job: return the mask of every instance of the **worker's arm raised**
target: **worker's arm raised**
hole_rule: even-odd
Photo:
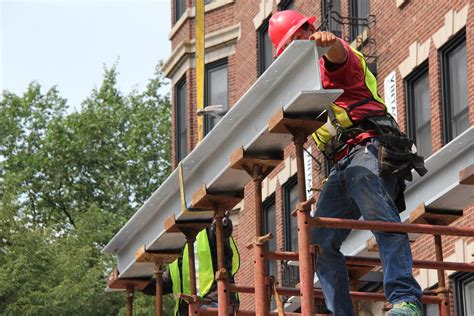
[[[331,62],[337,64],[343,64],[347,58],[347,54],[345,49],[340,39],[330,32],[319,31],[312,34],[309,39],[315,41],[316,45],[323,47],[331,47],[325,55],[325,57]]]

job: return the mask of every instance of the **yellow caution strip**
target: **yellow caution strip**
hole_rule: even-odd
[[[184,213],[188,211],[185,198],[184,183],[182,167],[182,165],[181,160],[178,164],[178,165],[179,185],[181,201],[181,208],[183,213]]]
[[[278,293],[277,292],[276,286],[276,282],[277,281],[273,280],[272,285],[273,290],[276,304],[277,306],[278,315],[280,316],[284,316],[284,310],[282,302],[280,297]]]

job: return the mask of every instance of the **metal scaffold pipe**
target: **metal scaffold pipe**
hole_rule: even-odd
[[[308,315],[314,315],[313,281],[314,275],[312,256],[310,252],[310,231],[311,227],[309,225],[310,214],[305,210],[297,210],[298,239],[299,263],[301,300],[301,306],[303,314]],[[293,142],[295,146],[296,153],[297,175],[299,201],[302,202],[306,201],[306,190],[304,165],[303,146],[306,139],[304,129],[293,129]]]
[[[155,263],[155,267],[154,271],[156,283],[156,295],[155,299],[156,311],[156,316],[162,316],[163,314],[163,267],[162,263],[156,262]]]
[[[445,226],[438,225],[418,224],[393,223],[378,221],[365,221],[334,218],[327,218],[315,217],[310,220],[311,226],[353,229],[372,230],[390,232],[419,233],[425,234],[459,236],[462,237],[474,237],[474,229],[468,228]]]
[[[216,277],[218,289],[218,316],[229,316],[230,297],[230,293],[227,288],[228,286],[228,274],[224,264],[224,237],[223,222],[224,213],[215,211],[216,234],[217,246],[217,268]]]
[[[350,294],[353,300],[382,301],[387,301],[383,293],[362,292],[356,291],[350,291]],[[300,296],[300,290],[295,288],[281,287],[276,288],[278,294],[286,296]],[[247,293],[251,294],[255,292],[255,288],[251,286],[233,285],[228,286],[232,292]],[[433,295],[424,295],[421,300],[425,304],[434,304],[439,305],[442,300],[440,297]],[[315,298],[324,299],[323,293],[321,289],[313,289],[312,294]]]
[[[127,286],[126,289],[127,307],[127,316],[132,316],[133,314],[133,310],[134,292],[134,287],[132,286]]]

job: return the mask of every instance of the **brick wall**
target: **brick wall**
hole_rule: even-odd
[[[428,56],[432,142],[433,153],[444,145],[443,130],[439,52],[431,38],[438,30],[444,26],[446,13],[450,10],[458,11],[471,1],[462,0],[417,1],[409,0],[399,9],[396,5],[396,0],[378,0],[371,2],[371,14],[375,14],[376,22],[370,31],[372,42],[363,49],[364,54],[377,56],[377,65],[379,92],[383,96],[383,80],[391,71],[396,71],[398,119],[402,130],[406,130],[406,104],[404,82],[398,67],[410,54],[409,48],[415,41],[422,43],[430,40]],[[212,32],[240,22],[241,35],[236,44],[236,53],[228,57],[229,106],[233,106],[258,78],[257,30],[253,20],[261,10],[261,0],[237,0],[231,4],[206,13],[206,32]],[[253,191],[254,186],[251,181],[245,188],[244,208],[238,213],[239,223],[235,228],[235,237],[241,256],[241,268],[236,278],[237,282],[243,284],[253,284],[253,253],[245,247],[253,240],[255,233],[255,221]],[[471,3],[466,26],[469,105],[470,125],[474,123],[474,9]],[[195,90],[195,69],[188,69],[187,76],[189,94],[188,103],[190,105],[188,145],[190,149],[196,145],[197,139],[195,108],[196,101]],[[282,183],[277,183],[275,196],[278,228],[276,237],[278,249],[284,249],[283,218]],[[295,0],[296,9],[306,15],[315,15],[317,19],[315,25],[319,27],[321,16],[321,0]],[[194,36],[194,19],[190,17],[174,35],[171,40],[173,49],[184,40],[191,40]],[[433,242],[429,237],[422,237],[413,246],[414,257],[426,259],[433,256],[423,250]],[[474,226],[474,205],[465,210],[465,216],[454,224],[462,226]],[[314,186],[318,187],[325,176],[325,162],[320,170],[313,170]],[[246,309],[254,307],[253,296],[243,294],[241,307]],[[443,238],[447,257],[452,253],[455,238]],[[349,0],[341,0],[342,16],[349,16]],[[312,152],[322,163],[325,159],[317,151],[315,145],[309,142],[312,146]],[[285,157],[294,157],[294,148],[290,145],[285,151]],[[280,165],[268,177],[275,177],[284,166]],[[349,26],[344,26],[344,36],[349,36]],[[188,0],[188,5],[193,5],[195,0]],[[277,8],[274,0],[273,11]]]

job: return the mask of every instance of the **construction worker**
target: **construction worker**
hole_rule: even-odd
[[[400,223],[399,211],[404,209],[403,191],[405,179],[411,180],[411,169],[415,168],[422,176],[425,172],[423,161],[412,149],[413,142],[399,131],[397,124],[388,113],[383,101],[377,93],[376,79],[369,70],[362,54],[351,47],[348,43],[329,32],[320,31],[316,32],[313,24],[316,17],[307,17],[295,11],[290,10],[274,13],[269,22],[269,34],[278,57],[293,40],[313,40],[315,44],[330,49],[319,60],[323,87],[329,89],[344,89],[343,93],[327,110],[327,123],[314,132],[313,137],[319,149],[334,165],[318,200],[315,216],[349,219],[357,219],[361,216],[366,220],[374,220]],[[421,297],[422,292],[412,273],[412,255],[407,234],[378,232],[373,231],[379,246],[384,275],[384,292],[387,299],[394,307],[385,315],[422,315]],[[320,247],[316,270],[328,308],[334,315],[346,316],[355,315],[349,291],[349,279],[344,257],[340,250],[341,245],[350,233],[349,229],[315,228],[313,232],[313,242]]]
[[[217,307],[218,298],[217,291],[217,283],[214,277],[217,270],[217,246],[215,220],[211,225],[198,233],[194,244],[195,254],[196,276],[197,295],[204,298],[209,299],[212,303],[207,307]],[[188,248],[187,244],[183,250],[183,256],[171,263],[163,274],[163,294],[168,294],[173,293],[175,296],[181,293],[187,294],[191,294],[190,285]],[[235,242],[232,237],[233,226],[230,218],[226,215],[223,219],[224,245],[224,263],[225,267],[228,272],[228,283],[234,283],[234,275],[238,271],[240,263],[240,257]],[[182,300],[176,300],[174,315],[188,315],[188,304]],[[156,295],[156,280],[152,279],[148,285],[142,291],[148,295]],[[239,303],[238,296],[236,293],[231,293],[231,303],[236,309]]]

